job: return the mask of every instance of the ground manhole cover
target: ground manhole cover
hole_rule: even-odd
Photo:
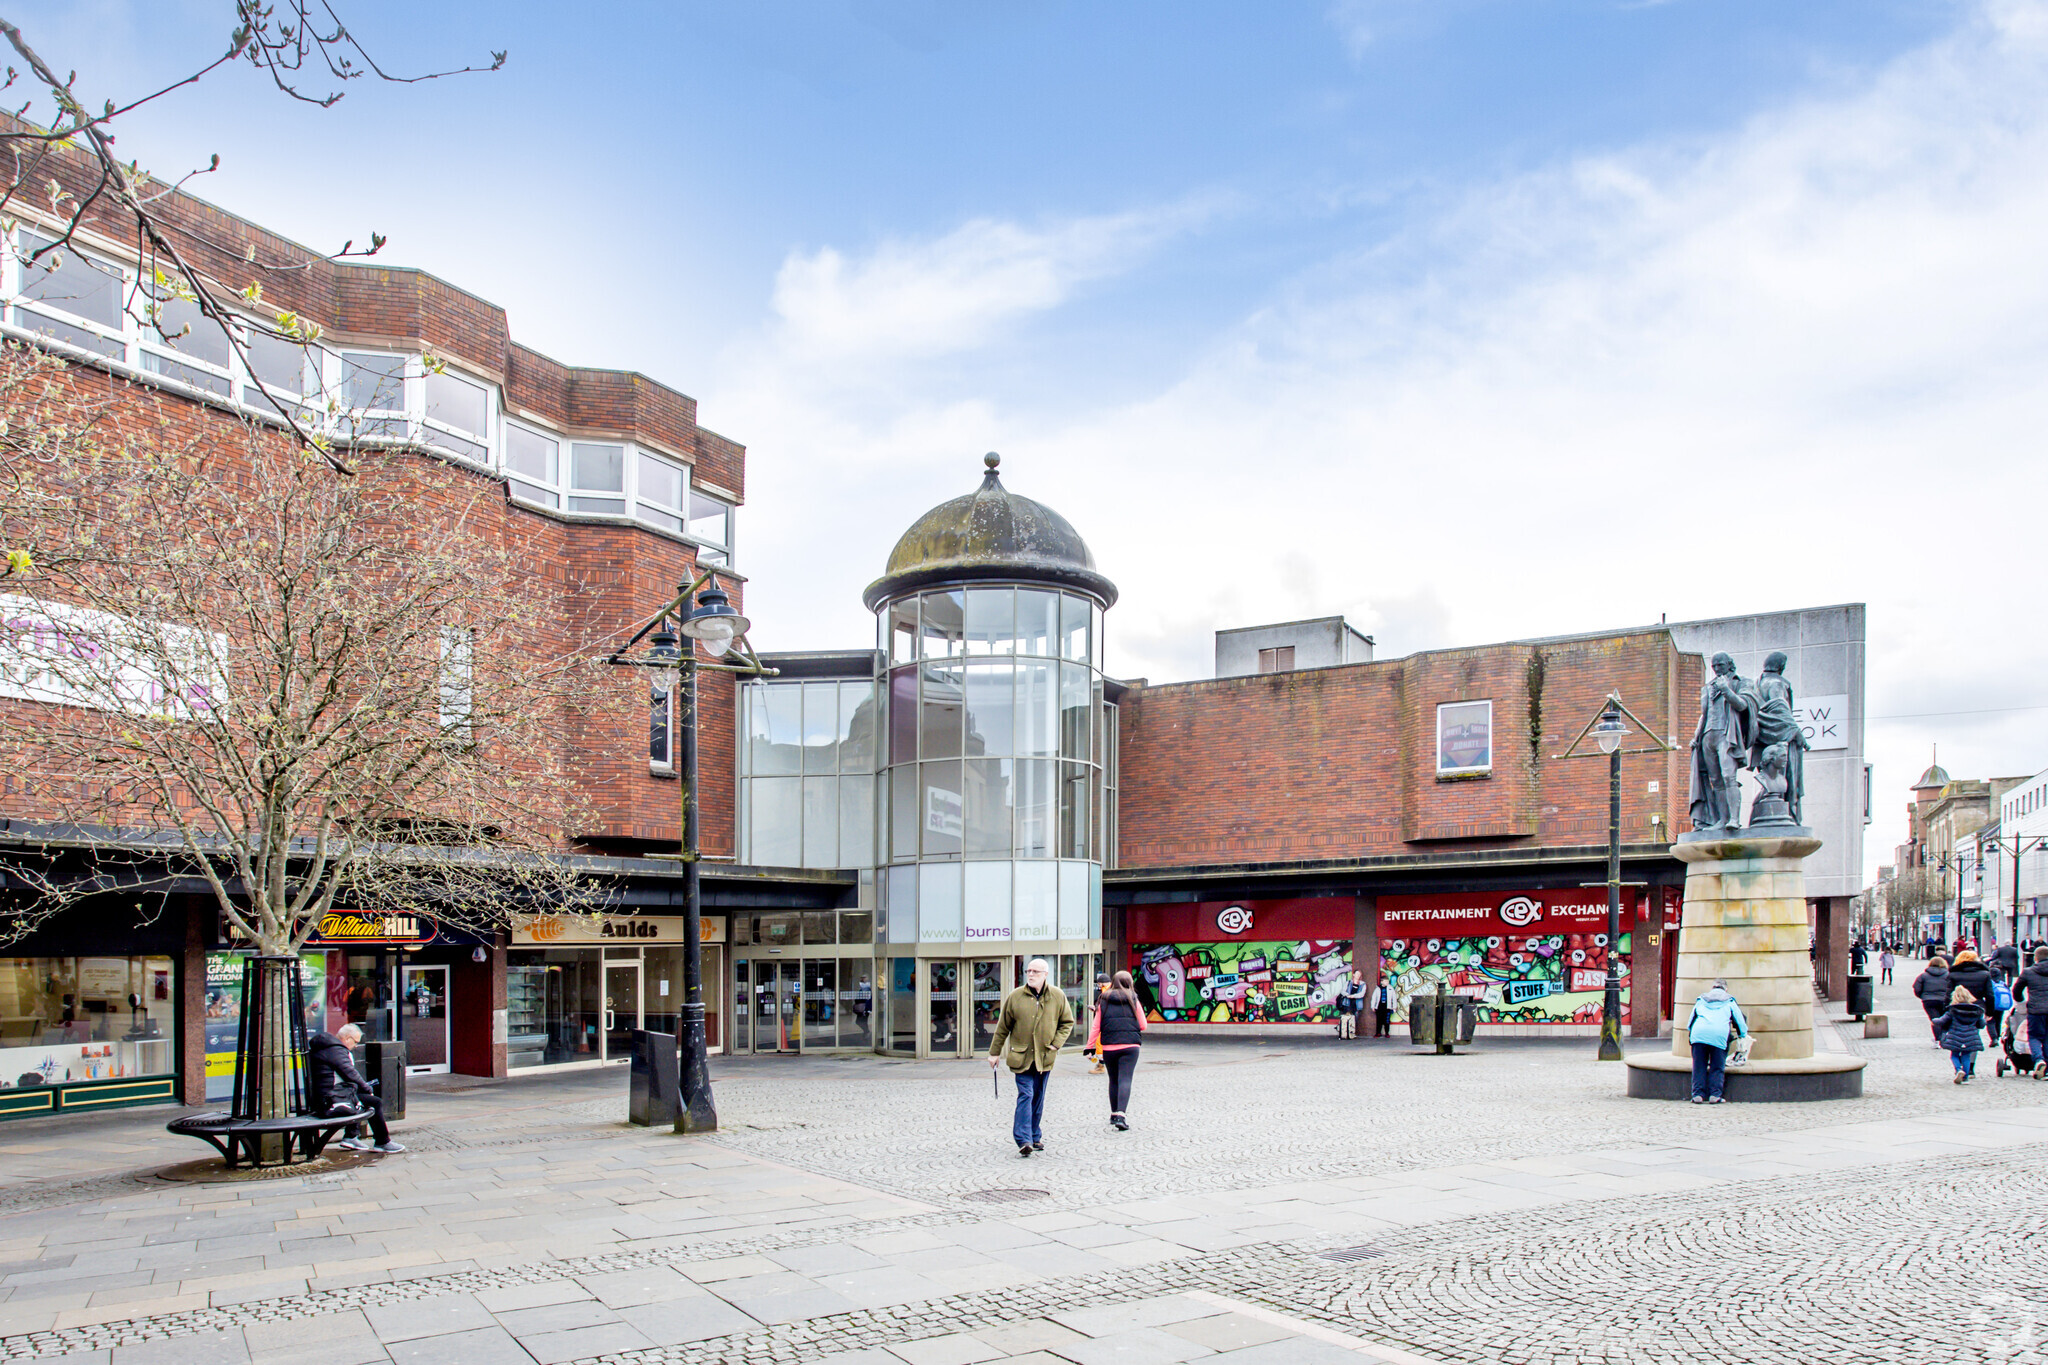
[[[1050,1197],[1050,1191],[1032,1189],[991,1189],[967,1193],[960,1196],[963,1200],[978,1202],[999,1203],[1020,1202],[1041,1199]]]
[[[1334,1249],[1317,1253],[1317,1258],[1334,1262],[1354,1262],[1381,1257],[1387,1254],[1384,1249],[1374,1245],[1367,1244]]]

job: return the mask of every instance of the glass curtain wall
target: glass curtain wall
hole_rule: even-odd
[[[888,943],[980,945],[1079,939],[1100,935],[1100,881],[1110,809],[1106,769],[1114,741],[1103,698],[1100,607],[1084,595],[1035,586],[966,586],[925,592],[884,605],[880,613],[881,644],[888,661],[879,826]]]
[[[874,810],[878,705],[873,682],[828,679],[748,683],[742,687],[739,823],[739,861],[749,865],[816,868],[867,868],[876,866]]]

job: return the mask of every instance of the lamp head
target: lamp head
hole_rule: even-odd
[[[749,628],[750,622],[731,605],[729,595],[714,584],[699,594],[697,604],[684,619],[679,628],[682,633],[703,644],[715,654],[726,652],[735,640]]]
[[[1626,736],[1626,726],[1621,717],[1618,705],[1611,698],[1594,728],[1593,735],[1602,753],[1615,754]]]
[[[676,632],[668,618],[663,616],[649,640],[649,659],[657,664],[672,665],[680,659],[680,651]]]

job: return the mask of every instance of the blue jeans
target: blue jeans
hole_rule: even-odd
[[[1042,1142],[1042,1118],[1049,1072],[1027,1069],[1013,1073],[1016,1084],[1016,1103],[1013,1130],[1014,1140],[1020,1145]]]
[[[2038,1064],[2048,1060],[2048,1016],[2028,1015],[2028,1035],[2029,1047],[2034,1060]]]
[[[1709,1099],[1721,1097],[1725,1078],[1726,1048],[1694,1041],[1691,1045],[1692,1057],[1692,1097]]]
[[[1973,1075],[1978,1049],[1951,1049],[1952,1062],[1956,1072],[1966,1075]]]

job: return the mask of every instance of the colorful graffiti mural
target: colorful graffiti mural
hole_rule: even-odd
[[[1477,998],[1479,1023],[1526,1024],[1600,1023],[1609,950],[1605,932],[1574,932],[1527,935],[1501,934],[1468,937],[1391,939],[1382,943],[1381,973],[1394,989],[1397,1019],[1406,1018],[1409,996],[1439,989]],[[1631,935],[1623,933],[1616,956],[1623,989],[1623,1016],[1626,1021]]]
[[[1150,1019],[1161,1022],[1310,1024],[1335,1021],[1335,1001],[1350,970],[1350,939],[1305,940],[1137,944],[1131,948],[1131,970]]]

